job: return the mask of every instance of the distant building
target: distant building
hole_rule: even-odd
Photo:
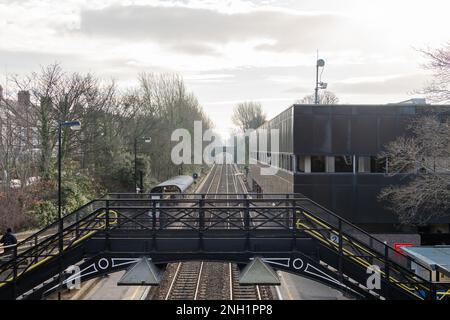
[[[30,95],[29,91],[19,91],[17,94],[17,100],[13,100],[6,97],[2,86],[0,86],[0,154],[4,156],[5,154],[17,155],[17,158],[10,157],[16,161],[23,155],[32,156],[38,151],[38,142],[37,129],[32,120],[32,113]],[[5,171],[4,164],[4,158],[0,163],[0,180],[4,180]],[[9,177],[11,180],[13,177]]]
[[[270,146],[265,150],[258,149],[249,156],[258,163],[249,167],[249,184],[254,192],[273,193],[301,193],[350,221],[373,233],[392,233],[404,232],[417,233],[419,229],[400,226],[396,215],[384,208],[382,203],[376,200],[381,188],[391,184],[399,184],[404,182],[404,175],[389,175],[389,161],[377,157],[385,144],[404,134],[411,118],[432,110],[450,114],[450,106],[435,106],[413,103],[402,103],[386,105],[294,105],[260,127],[257,131],[258,138],[262,130],[279,129],[280,137],[280,146],[279,153],[274,153]],[[420,231],[432,234],[438,230],[443,234],[449,234],[450,218],[435,221],[427,228]],[[278,157],[278,174],[262,176],[259,169],[269,164],[274,165],[273,157]]]
[[[6,136],[8,132],[14,136],[14,146],[26,149],[31,149],[36,146],[37,141],[35,135],[36,128],[32,125],[31,116],[31,104],[29,91],[22,90],[17,93],[17,100],[12,100],[5,97],[3,89],[0,85],[0,132],[2,132],[2,136]]]

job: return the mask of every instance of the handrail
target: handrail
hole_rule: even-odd
[[[374,254],[376,254],[375,258],[381,260],[385,258],[384,254],[380,252],[375,249],[370,247],[365,243],[359,239],[354,237],[352,234],[344,233],[346,238],[351,240],[350,242],[347,240],[350,244],[354,243],[366,248]],[[423,281],[423,282],[430,283],[431,281],[424,278],[392,260],[393,259],[389,259],[388,263],[394,266],[400,268],[404,272],[411,274],[415,277]],[[301,209],[307,212],[315,218],[319,220],[324,224],[329,225],[329,223],[316,215],[306,208],[301,207]],[[429,271],[432,271],[426,266],[421,264],[408,256],[404,256],[409,261],[413,261],[422,267]],[[338,228],[332,226],[337,230]]]
[[[13,244],[9,245],[2,245],[1,244],[0,249],[10,248],[15,247],[18,245],[16,244]]]
[[[147,228],[139,219],[153,221],[154,217],[143,216],[148,212],[155,214],[155,206],[161,214],[166,214],[169,228],[173,221],[187,222],[198,221],[201,217],[195,215],[202,202],[204,210],[226,210],[230,215],[225,218],[214,216],[208,219],[212,221],[221,221],[226,218],[228,222],[241,219],[232,213],[247,208],[254,211],[258,214],[250,218],[255,222],[266,222],[255,226],[255,230],[259,228],[263,230],[267,228],[279,229],[284,228],[288,230],[296,227],[285,223],[285,218],[280,216],[284,213],[273,217],[266,216],[272,210],[278,210],[295,209],[288,211],[289,221],[297,217],[298,211],[302,210],[318,221],[323,223],[332,232],[338,230],[342,237],[340,241],[344,241],[351,246],[358,246],[369,254],[373,253],[373,258],[382,261],[398,273],[396,280],[413,280],[426,285],[433,285],[430,268],[424,265],[419,261],[400,252],[338,215],[308,198],[302,197],[294,198],[295,194],[284,194],[282,198],[249,198],[250,194],[234,194],[243,196],[242,198],[224,199],[213,198],[195,194],[196,198],[159,199],[151,198],[106,198],[93,200],[62,218],[66,223],[62,231],[64,236],[72,234],[80,226],[87,222],[90,227],[94,221],[93,227],[98,229],[97,220],[101,222],[109,217],[97,214],[101,211],[123,209],[135,210],[138,215],[128,216],[122,212],[117,212],[116,219],[122,220],[113,227],[127,229],[129,221],[135,226]],[[60,253],[54,245],[59,238],[60,233],[54,232],[31,247],[23,248],[25,244],[29,245],[30,240],[35,241],[37,236],[59,225],[60,219],[18,243],[3,247],[8,248],[13,247],[15,253],[13,259],[0,264],[0,272],[10,272],[11,267],[17,268],[18,263],[25,261],[29,258],[38,259],[42,257],[41,253],[49,254]],[[403,263],[413,262],[430,272],[430,281],[403,266]],[[71,220],[72,216],[93,205],[92,209],[75,220]],[[406,260],[399,263],[388,253],[393,252]],[[191,206],[165,206],[172,203],[183,204],[194,204]],[[173,213],[177,210],[187,210],[185,214],[178,216]],[[195,225],[186,225],[193,230],[201,230]],[[268,226],[267,222],[276,222],[275,226]],[[25,250],[21,252],[16,252],[19,246]],[[77,241],[69,243],[70,248]],[[30,267],[28,261],[25,270]],[[219,205],[228,202],[227,206]],[[341,232],[344,226],[346,232]],[[316,228],[314,230],[328,230]],[[71,235],[70,242],[74,239]],[[386,250],[378,250],[379,247]],[[271,194],[278,196],[282,194]],[[84,232],[89,229],[82,229]],[[124,202],[129,202],[125,206]],[[363,236],[360,240],[358,236]],[[272,201],[275,205],[271,205]],[[100,204],[97,208],[96,204]]]
[[[231,196],[242,195],[240,196],[262,195],[259,193],[225,193],[227,194],[221,193],[182,193],[178,194],[171,194],[169,195],[184,196],[191,196],[200,197],[206,195],[209,197],[217,195],[226,195]],[[163,195],[167,196],[167,193],[138,193],[140,194],[134,193],[109,193],[106,195],[99,199],[102,200],[112,200],[112,198],[104,198],[118,195],[131,196],[136,196],[133,198],[127,198],[131,200],[140,197],[145,196],[149,196]],[[264,196],[284,196],[284,199],[294,199],[293,197],[286,198],[286,196],[298,196],[305,197],[303,194],[297,193],[265,193]],[[266,198],[267,201],[273,198]],[[299,199],[299,197],[294,198]],[[232,198],[228,200],[233,200]]]
[[[35,246],[27,248],[25,251],[16,254],[14,258],[16,260],[29,256],[33,250],[38,250],[39,247],[43,246],[47,246],[55,240],[59,240],[59,234],[57,233],[51,235],[39,243]],[[71,232],[76,225],[85,222],[90,218],[95,215],[99,212],[106,209],[104,208],[99,208],[77,221],[68,226],[63,229],[63,235],[69,231]],[[0,273],[5,269],[7,269],[9,265],[16,263],[14,260],[9,260],[0,264]]]
[[[330,216],[336,219],[346,226],[350,228],[363,236],[367,237],[373,244],[378,245],[383,249],[385,249],[400,256],[408,262],[413,262],[430,272],[430,269],[419,261],[408,256],[398,251],[393,248],[352,223],[310,199],[305,197],[297,198],[288,197],[292,194],[285,194],[285,198],[252,198],[251,203],[283,202],[291,203],[295,201],[297,206],[330,225],[330,221],[324,221],[317,212],[312,212],[298,201],[306,201],[310,204],[315,206]],[[168,203],[195,203],[201,200],[201,195],[195,193],[196,199],[187,198],[169,199],[154,199],[150,198],[144,199],[117,198],[108,199],[108,201],[123,202],[141,202],[143,201],[151,203],[157,202],[161,204]],[[346,232],[346,235],[356,242],[368,248],[371,252],[376,252],[379,258],[384,257],[383,253],[366,243]],[[389,261],[391,265],[395,265],[403,269],[404,271],[414,275],[424,281],[430,282],[430,280],[425,279],[404,267],[390,258],[388,253]],[[127,208],[132,209],[152,209],[148,206],[129,206],[123,207],[119,206],[110,206],[111,209],[123,209]],[[211,198],[207,198],[203,200],[207,203],[220,203],[229,202],[230,199]],[[245,203],[248,199],[243,198],[231,199],[231,201],[235,203]],[[241,207],[234,208],[229,206],[223,207],[217,206],[213,209],[218,209],[239,210]],[[281,207],[277,206],[276,209],[287,209],[293,207],[291,206]],[[170,207],[160,206],[159,210],[170,209]],[[259,209],[271,209],[268,205],[267,207],[256,207]],[[337,228],[337,224],[333,227]],[[277,195],[281,194],[273,194]]]
[[[42,229],[33,234],[17,243],[18,246],[31,240],[34,240],[37,235],[42,233],[52,228],[60,226],[59,225],[60,220],[58,218],[57,220],[46,226]],[[63,222],[71,217],[80,211],[92,204],[99,201],[98,199],[94,199],[85,204],[68,214],[62,217]]]
[[[306,200],[315,205],[319,207],[320,209],[325,211],[342,222],[356,230],[376,243],[383,246],[383,248],[387,248],[393,252],[404,257],[405,258],[410,261],[413,261],[420,266],[430,271],[430,268],[424,265],[419,261],[395,249],[386,243],[383,242],[357,226],[326,208],[312,200],[308,198]],[[361,242],[349,234],[346,235],[351,237],[351,238]],[[317,214],[313,214],[315,217],[320,219],[320,217],[317,217]],[[307,211],[309,210],[302,208]]]

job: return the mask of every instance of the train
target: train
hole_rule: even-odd
[[[183,175],[176,176],[157,185],[153,187],[150,191],[150,195],[151,199],[179,199],[184,197],[184,193],[190,188],[195,181],[198,176],[195,173],[193,176]],[[156,216],[158,228],[163,228],[163,227],[171,224],[170,222],[173,218],[167,215],[162,213],[163,209],[160,206],[160,202],[156,204],[157,209],[156,212]],[[166,207],[165,211],[169,207],[176,206],[176,204],[171,204],[167,203],[163,205]],[[149,210],[148,215],[150,216],[153,214]]]
[[[193,176],[183,175],[176,176],[157,185],[153,187],[150,191],[150,193],[153,199],[164,198],[168,199],[173,198],[177,195],[183,194],[195,181],[198,176],[195,173]]]

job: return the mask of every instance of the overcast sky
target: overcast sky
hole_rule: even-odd
[[[226,132],[232,126],[230,116],[234,103],[247,100],[260,101],[269,117],[273,117],[298,99],[314,91],[316,49],[327,63],[321,80],[329,83],[329,89],[337,94],[342,103],[386,103],[399,101],[415,97],[411,92],[422,87],[429,75],[421,67],[424,58],[414,49],[441,46],[450,39],[450,0],[343,0],[265,0],[230,0],[226,1],[194,0],[99,1],[95,0],[0,0],[0,84],[4,85],[5,73],[25,74],[39,69],[40,65],[58,62],[68,71],[91,71],[106,79],[113,78],[123,87],[136,85],[136,75],[141,72],[177,72],[183,76],[190,90],[194,92],[220,132]]]

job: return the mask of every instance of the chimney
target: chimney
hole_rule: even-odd
[[[25,90],[20,90],[22,91],[19,91],[17,96],[18,98],[18,105],[23,106],[29,106],[30,104],[30,95],[29,91]]]

